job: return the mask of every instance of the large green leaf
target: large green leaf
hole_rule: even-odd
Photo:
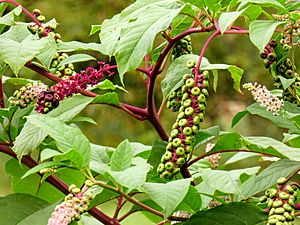
[[[29,153],[39,146],[44,139],[47,135],[45,131],[35,126],[27,121],[24,126],[20,133],[17,137],[14,144],[13,148],[12,148],[19,158]],[[65,100],[60,103],[59,107],[51,111],[48,116],[56,118],[65,121],[67,121],[71,119],[86,107],[93,99],[93,98],[88,97],[80,95],[76,95],[72,97]]]
[[[1,17],[0,18],[0,33],[2,32],[6,25],[7,26],[12,26],[16,24],[15,19],[15,17],[20,15],[22,11],[22,7],[20,6],[19,6],[13,10],[5,15]]]
[[[42,52],[43,49],[48,45],[50,38],[46,38],[38,39],[34,36],[31,35],[26,38],[20,42],[7,38],[3,37],[0,38],[0,59],[9,65],[13,72],[17,75],[19,71],[26,63],[27,62],[31,60],[37,55]]]
[[[247,10],[247,8],[244,9],[240,11],[230,12],[225,12],[220,15],[219,22],[220,29],[222,34],[224,33],[231,24]]]
[[[58,51],[61,52],[68,52],[79,51],[90,50],[97,51],[102,53],[102,45],[95,43],[84,43],[76,41],[72,41],[70,42],[64,42],[59,44],[58,47]]]
[[[255,103],[247,107],[247,111],[251,114],[258,115],[271,121],[279,127],[294,130],[298,128],[287,118],[281,115],[276,115],[278,116],[273,115],[273,113],[268,111],[257,103]],[[284,108],[286,107],[285,105]]]
[[[263,51],[265,46],[267,45],[273,34],[277,26],[286,22],[282,21],[261,20],[255,20],[250,22],[249,31],[250,35],[250,39],[252,42],[259,50],[261,52]],[[273,1],[277,2],[275,0]]]
[[[133,157],[133,151],[128,140],[126,140],[119,144],[119,145],[115,151],[113,153],[111,158],[110,165],[112,171],[122,171],[130,167]]]
[[[186,63],[191,59],[197,61],[199,57],[198,55],[192,55],[186,54],[188,55],[183,55],[180,57],[174,60],[168,69],[166,76],[163,80],[161,84],[161,86],[164,98],[165,98],[173,91],[177,89],[183,85],[183,81],[182,78],[184,74],[192,72],[186,67]],[[208,60],[207,59],[203,57],[202,60],[200,67],[201,70],[220,70],[218,69],[225,70],[223,69],[228,70],[231,74],[231,76],[234,81],[234,88],[238,91],[240,91],[240,82],[242,77],[243,71],[243,70],[237,67],[232,65],[222,64],[210,64]]]
[[[104,94],[98,95],[98,96],[94,98],[93,103],[104,104],[110,104],[118,106],[121,106],[119,102],[119,99],[117,93],[113,92],[109,92]]]
[[[205,183],[215,189],[222,192],[241,195],[241,187],[240,176],[243,174],[253,175],[259,171],[260,167],[253,167],[251,168],[239,169],[227,171],[219,170],[201,170],[200,174]]]
[[[187,221],[182,224],[187,225],[197,225],[201,224],[218,225],[256,225],[261,224],[267,220],[268,218],[267,214],[265,213],[258,207],[248,203],[239,203],[235,202],[233,203],[225,204],[209,210],[205,211],[201,211],[195,214]]]
[[[159,140],[155,140],[152,147],[150,155],[148,158],[147,162],[151,165],[153,166],[153,170],[152,170],[154,173],[158,173],[156,171],[158,166],[161,161],[161,158],[164,153],[165,153],[167,144],[166,142]]]
[[[253,3],[258,4],[264,7],[272,7],[277,8],[286,12],[287,13],[288,11],[286,9],[279,1],[275,0],[240,0],[237,2],[241,2],[241,6],[240,4],[239,8],[244,6],[248,4],[249,3]]]
[[[129,189],[127,191],[128,193],[134,189],[140,189],[143,184],[145,183],[147,174],[151,167],[147,164],[143,164],[145,165],[140,165],[131,167],[122,171],[109,171],[108,173],[113,177],[116,182],[125,187]]]
[[[246,181],[246,182],[242,184],[242,195],[246,198],[250,197],[260,192],[265,190],[275,184],[278,178],[281,177],[286,177],[292,173],[293,172],[300,169],[300,165],[299,161],[291,161],[284,159],[273,163],[264,170],[258,175],[257,176],[253,176]]]
[[[102,52],[107,55],[112,56],[114,55],[119,42],[121,33],[121,29],[125,27],[131,21],[136,19],[140,16],[143,16],[145,10],[154,6],[164,7],[169,8],[177,4],[172,0],[138,0],[133,3],[126,8],[119,14],[117,14],[110,19],[105,19],[101,26],[101,31],[99,35],[100,37],[101,43],[103,50]]]
[[[159,183],[144,183],[143,187],[146,193],[148,193],[152,200],[154,201],[163,208],[165,218],[167,218],[176,208],[182,201],[185,197],[189,189],[190,183],[190,179],[180,179],[182,180],[177,180],[169,182],[165,184]]]
[[[47,45],[44,50],[40,54],[36,55],[36,57],[41,63],[45,68],[50,69],[50,66],[55,54],[57,51],[56,46],[57,48],[57,46],[56,42],[54,38],[49,38],[49,43],[48,41]]]
[[[155,37],[158,33],[168,28],[171,22],[178,14],[182,8],[172,8],[153,6],[144,10],[140,11],[139,17],[134,21],[127,24],[121,31],[120,41],[118,43],[115,54],[119,73],[121,81],[123,80],[123,76],[126,72],[137,68],[143,60],[143,57],[152,50]]]
[[[27,117],[27,121],[32,125],[44,131],[48,135],[53,138],[56,142],[58,149],[63,152],[67,152],[72,149],[74,149],[81,153],[84,160],[84,166],[88,166],[90,159],[91,152],[90,148],[90,144],[87,138],[83,134],[80,129],[76,127],[72,127],[67,125],[58,119],[43,115],[33,115]]]
[[[66,58],[62,61],[61,61],[57,67],[59,67],[65,64],[71,63],[82,62],[93,60],[97,60],[95,58],[87,54],[76,54],[72,55]]]
[[[1,212],[0,217],[1,225],[16,225],[21,221],[35,212],[36,212],[50,205],[45,201],[41,199],[31,195],[25,194],[11,194],[0,198],[0,208]]]
[[[42,225],[47,224],[47,223],[57,204],[54,204],[47,207],[37,211],[25,218],[16,225],[28,225],[37,224]]]
[[[192,212],[190,213],[196,212],[200,210],[202,205],[202,200],[201,195],[198,191],[194,186],[190,186],[187,194],[184,199],[181,203],[176,209],[175,211],[187,211]]]

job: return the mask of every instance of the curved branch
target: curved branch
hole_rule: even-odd
[[[101,222],[106,225],[120,225],[113,223],[113,222],[112,218],[111,218],[96,208],[91,208],[88,212],[97,219]],[[65,183],[56,177],[52,175],[45,180],[49,183],[65,194],[69,194],[68,187]],[[23,163],[30,168],[32,168],[39,164],[33,159],[29,156],[24,156],[22,159],[22,163]],[[16,154],[11,150],[9,146],[5,145],[0,145],[0,152],[7,154],[14,158],[17,158]],[[41,174],[38,175],[42,176]]]
[[[236,149],[231,149],[233,150],[222,150],[214,152],[209,152],[202,155],[196,158],[195,158],[186,164],[187,167],[189,167],[193,164],[202,159],[208,156],[213,155],[218,153],[235,152],[243,152],[254,153],[258,153],[265,156],[274,157],[274,155],[266,153],[263,153],[255,150],[241,149],[240,150]]]
[[[4,95],[4,93],[2,81],[2,77],[0,77],[0,106],[1,108],[5,108]]]
[[[22,6],[22,11],[28,15],[38,26],[42,26],[42,24],[30,13],[27,9]],[[22,4],[18,4],[20,3],[13,1],[15,0],[0,0],[0,3],[4,3],[5,2],[10,3],[16,6],[20,6]]]
[[[121,104],[121,106],[117,106],[112,104],[106,104],[111,106],[113,106],[112,107],[120,109],[129,114],[135,118],[139,120],[144,120],[148,115],[146,109],[143,109],[133,106],[123,103],[119,103]],[[51,80],[57,82],[61,81],[62,79],[49,72],[48,72],[42,68],[36,65],[31,62],[27,62],[25,66],[34,71]],[[97,94],[86,90],[81,90],[80,93],[87,96],[91,97],[95,97],[98,96]]]

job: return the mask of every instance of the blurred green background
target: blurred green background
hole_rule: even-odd
[[[35,8],[39,8],[48,20],[55,17],[60,24],[58,31],[61,34],[64,41],[100,42],[98,35],[89,36],[91,25],[96,24],[100,24],[106,18],[110,18],[131,3],[133,1],[127,0],[83,0],[79,1],[63,0],[41,0],[37,1],[26,0],[18,1],[31,11]],[[122,112],[118,110],[108,106],[93,105],[88,107],[83,113],[92,117],[98,124],[98,126],[82,123],[78,124],[89,139],[94,143],[102,145],[117,146],[122,140],[127,139],[150,145],[159,138],[152,126],[147,122],[141,122],[134,119]],[[219,63],[234,64],[245,70],[245,73],[241,83],[255,81],[259,82],[273,89],[271,78],[259,57],[259,52],[250,41],[248,35],[226,35],[218,38],[212,42],[205,55],[212,63]],[[222,130],[230,129],[231,119],[238,112],[243,110],[253,101],[249,93],[242,94],[233,90],[233,83],[228,72],[221,71],[217,94],[210,90],[211,95],[209,101],[206,119],[203,126],[207,127],[219,124]],[[251,116],[247,116],[239,125],[233,128],[245,135],[263,135],[272,137],[281,140],[283,130],[279,129],[274,125],[263,119]],[[125,77],[125,83],[128,93],[119,93],[121,101],[141,107],[145,106],[146,98],[146,91],[142,80],[138,73],[128,73]],[[5,163],[10,158],[0,153],[0,196],[5,195],[11,192],[10,185],[10,178],[4,171]],[[207,38],[207,34],[192,34],[194,53],[199,53],[202,45]],[[174,121],[176,115],[168,110],[164,110],[162,117],[162,122],[169,132]],[[163,79],[164,74],[159,76],[156,88],[156,97],[158,108],[162,98],[159,83]],[[31,71],[25,69],[21,71],[20,76],[35,79],[39,79],[39,77]],[[248,161],[244,163],[235,166],[244,167],[250,166],[257,161]],[[12,93],[15,87],[5,87],[6,93]],[[107,56],[95,55],[99,59],[108,60]],[[84,64],[80,64],[76,66],[78,70],[88,65]],[[116,83],[120,82],[116,75],[113,81]],[[23,16],[24,21],[29,21],[27,17]]]

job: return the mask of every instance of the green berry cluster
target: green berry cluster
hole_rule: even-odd
[[[288,184],[286,184],[288,180],[284,177],[282,177],[277,180],[277,189],[274,188],[270,188],[265,191],[265,196],[261,197],[260,201],[263,202],[267,202],[267,204],[269,211],[269,216],[267,225],[293,225],[293,221],[295,218],[295,208],[294,210],[295,202],[297,197],[297,193],[294,188],[294,187]]]
[[[71,63],[66,64],[58,66],[64,60],[69,57],[67,53],[57,53],[59,52],[55,53],[54,57],[51,63],[50,70],[53,71],[55,75],[63,79],[65,79],[69,77],[69,76],[73,76],[76,75],[76,71],[74,69],[74,65]]]
[[[39,38],[46,37],[49,35],[53,35],[54,39],[55,39],[56,43],[62,43],[61,36],[59,33],[56,33],[54,32],[57,26],[57,23],[44,23],[46,19],[44,15],[42,15],[40,10],[38,9],[34,9],[33,11],[33,15],[37,20],[41,24],[32,24],[28,25],[28,27],[29,31],[33,34],[38,34]]]
[[[35,83],[30,83],[25,86],[21,87],[20,89],[15,91],[13,95],[8,100],[8,101],[11,105],[12,106],[19,106],[20,108],[24,108],[26,107],[33,102],[35,102],[36,101],[38,96],[42,91],[46,91],[48,87],[44,84],[41,82],[33,82]]]
[[[188,34],[188,36],[186,36],[182,39],[175,43],[174,47],[172,51],[173,60],[174,59],[178,58],[182,55],[187,54],[191,54],[192,52],[192,45],[191,38]]]
[[[206,99],[208,95],[208,71],[205,71],[196,78],[193,73],[183,75],[184,84],[181,89],[182,93],[179,110],[176,121],[173,125],[166,151],[163,156],[157,170],[161,177],[161,178],[170,179],[175,175],[180,172],[180,167],[188,161],[192,154],[193,150],[194,136],[199,132],[200,124],[203,120],[206,106]],[[195,61],[188,61],[188,68],[192,69],[195,65]]]
[[[270,70],[275,82],[275,86],[278,88],[283,89],[283,100],[296,104],[300,105],[300,99],[298,95],[295,87],[300,87],[300,77],[296,70],[296,66],[294,65],[289,57],[289,53],[290,47],[287,43],[283,45],[281,44],[278,45],[276,40],[271,40],[260,55],[264,60],[266,68]],[[284,89],[281,78],[288,79],[294,79],[294,81],[289,88]]]
[[[293,21],[292,19],[292,22],[288,23],[284,26],[284,32],[283,32],[281,40],[280,39],[281,44],[286,45],[292,45],[300,47],[300,19],[296,20],[298,21]],[[299,12],[298,13],[299,15]]]
[[[183,93],[183,89],[182,91],[181,88],[178,89],[172,92],[171,93],[168,97],[167,106],[167,108],[171,109],[174,112],[178,112],[181,105],[181,101],[184,91]]]

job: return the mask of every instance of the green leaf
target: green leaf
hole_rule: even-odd
[[[34,213],[48,206],[49,204],[45,201],[39,198],[26,194],[11,194],[0,198],[0,211],[1,209],[0,220],[2,225],[16,225],[24,219]]]
[[[72,119],[67,122],[69,123],[82,122],[86,122],[97,126],[98,125],[97,122],[93,119],[89,117],[81,116],[77,116]]]
[[[247,111],[251,114],[256,115],[258,115],[271,121],[276,125],[279,127],[294,130],[298,128],[288,119],[287,118],[280,115],[275,116],[273,113],[268,111],[264,108],[259,105],[259,103],[255,103],[247,107]],[[284,107],[285,109],[285,106]]]
[[[121,81],[123,84],[123,75],[128,71],[136,69],[140,64],[143,60],[143,57],[152,50],[153,44],[155,37],[158,33],[167,29],[173,19],[181,10],[181,8],[177,9],[170,9],[165,7],[153,6],[151,8],[147,8],[144,10],[140,11],[139,18],[136,20],[127,24],[121,31],[120,42],[119,40],[115,55],[118,67],[118,69]]]
[[[20,42],[7,38],[4,38],[0,37],[0,60],[1,60],[8,64],[15,74],[17,75],[19,71],[26,63],[27,62],[31,60],[37,55],[42,52],[43,49],[48,45],[50,38],[37,39],[34,36],[30,35],[22,41]]]
[[[76,127],[72,127],[67,125],[58,119],[43,115],[33,115],[27,117],[28,123],[44,131],[48,135],[53,138],[56,142],[58,149],[63,152],[67,152],[71,149],[74,149],[81,153],[84,160],[84,166],[88,166],[90,159],[91,150],[90,149],[90,145],[88,140],[82,133],[80,129]]]
[[[40,159],[42,162],[51,158],[57,155],[62,155],[62,153],[56,150],[51,149],[47,148],[43,149],[40,155]]]
[[[61,162],[69,161],[73,163],[73,164],[68,167],[73,167],[73,166],[78,168],[79,170],[83,167],[84,163],[84,159],[81,153],[78,151],[74,149],[71,149],[63,154],[57,155],[55,156],[53,160],[56,161],[63,161]]]
[[[56,46],[56,42],[54,38],[52,37],[53,38],[49,38],[49,43],[48,41],[46,48],[45,46],[45,50],[40,53],[41,54],[36,55],[36,57],[41,63],[45,68],[50,69],[50,66],[55,54],[57,51]]]
[[[110,80],[107,79],[103,81],[94,86],[93,86],[91,90],[99,89],[104,90],[114,90],[119,89],[123,91],[127,92],[126,89],[125,89],[122,87],[118,85],[113,84]]]
[[[60,102],[59,106],[53,110],[49,113],[47,115],[51,117],[55,117],[56,118],[64,121],[68,121],[75,117],[78,113],[82,111],[87,105],[93,101],[93,98],[81,95],[75,95],[70,98],[67,98]]]
[[[23,23],[18,23],[17,21],[17,24],[13,26],[11,26],[9,30],[6,32],[0,35],[0,38],[5,38],[13,40],[17,42],[21,42],[30,36],[33,37],[34,37],[30,31],[29,32],[27,25],[29,24]],[[37,37],[36,40],[38,40]]]
[[[28,225],[37,224],[41,225],[43,224],[47,224],[47,223],[57,204],[54,204],[47,207],[37,211],[27,217],[18,223],[16,224],[19,225]]]
[[[23,155],[25,155],[29,153],[38,147],[46,137],[47,135],[46,131],[42,130],[38,127],[34,126],[28,122],[26,122],[19,135],[17,136],[13,146],[12,149],[17,155],[18,159],[21,159]]]
[[[202,211],[198,212],[192,216],[189,220],[182,224],[186,225],[197,225],[201,224],[218,225],[256,225],[260,224],[268,219],[268,215],[262,211],[259,207],[248,203],[235,202],[233,203],[225,204],[212,209],[206,211]]]
[[[155,140],[152,147],[149,158],[148,158],[147,162],[151,165],[153,166],[153,172],[156,173],[158,165],[161,161],[162,154],[163,155],[166,151],[166,149],[167,143],[163,141],[159,140]]]
[[[237,124],[238,124],[241,119],[245,117],[248,113],[248,111],[243,111],[239,112],[234,116],[232,120],[231,127],[233,127]]]
[[[145,165],[140,165],[131,167],[119,172],[120,171],[108,171],[108,173],[112,176],[114,180],[122,186],[128,188],[127,193],[131,192],[134,188],[139,190],[144,183],[145,183],[147,174],[151,167],[147,164],[143,164]]]
[[[237,162],[242,160],[247,159],[251,157],[261,156],[259,155],[261,154],[251,152],[247,153],[249,152],[239,152],[237,153],[226,161],[224,164],[225,165]]]
[[[133,151],[128,140],[126,140],[119,144],[119,145],[115,151],[113,152],[110,163],[110,167],[112,171],[122,171],[129,168],[132,162],[133,156]]]
[[[143,187],[146,193],[148,193],[152,200],[153,200],[164,209],[164,217],[167,218],[176,208],[182,201],[185,197],[188,192],[190,184],[190,179],[180,179],[182,180],[177,180],[169,182],[165,184],[159,183],[144,183]]]
[[[118,106],[121,106],[119,102],[118,96],[117,93],[113,92],[109,92],[101,95],[98,95],[98,96],[94,98],[93,103],[104,104],[110,104]]]
[[[97,59],[87,54],[75,54],[73,55],[72,55],[66,58],[62,61],[61,61],[57,67],[59,67],[66,64],[70,63],[83,62],[92,60],[96,60]]]
[[[229,26],[239,17],[248,9],[246,8],[240,11],[232,12],[225,12],[220,15],[219,22],[220,29],[222,34],[226,31]]]
[[[187,194],[181,204],[177,207],[175,211],[179,210],[193,212],[191,213],[196,212],[200,210],[202,205],[202,200],[201,195],[195,187],[191,186],[190,186]]]
[[[15,19],[15,17],[20,15],[22,11],[22,7],[20,6],[19,6],[17,7],[16,8],[5,15],[1,17],[0,18],[0,32],[1,34],[5,27],[6,26],[12,26],[16,24]]]
[[[100,193],[96,194],[94,198],[91,201],[89,207],[90,208],[94,207],[108,201],[118,197],[119,195],[119,193],[117,193],[108,189],[102,189],[102,191]]]
[[[259,50],[261,52],[263,51],[265,47],[268,43],[272,36],[277,26],[283,24],[287,22],[281,21],[259,20],[253,20],[255,21],[251,21],[249,27],[250,39],[252,42]]]
[[[65,52],[82,51],[89,50],[96,51],[102,53],[103,49],[101,44],[93,43],[94,42],[88,43],[84,43],[76,41],[73,41],[69,42],[64,42],[59,44],[58,47],[58,51],[61,52]]]
[[[285,90],[289,87],[295,82],[296,78],[291,79],[287,79],[281,76],[279,76],[279,78],[284,90]]]
[[[27,177],[32,174],[36,173],[43,169],[48,168],[56,168],[60,167],[67,166],[65,163],[55,162],[44,162],[46,163],[42,163],[32,168],[25,173],[21,178],[22,179],[26,178]]]
[[[100,32],[101,29],[101,25],[91,25],[91,30],[89,35],[91,36],[92,35],[98,32]]]
[[[245,174],[252,175],[258,172],[260,168],[261,167],[253,167],[251,168],[239,169],[227,171],[221,170],[211,170],[209,169],[205,170],[201,170],[199,174],[200,174],[204,182],[212,188],[213,188],[224,193],[236,194],[241,195],[241,185],[240,178],[242,174]]]
[[[17,85],[21,85],[24,86],[30,83],[32,83],[36,81],[24,78],[18,78],[12,77],[2,76],[2,80],[3,84]]]
[[[264,7],[272,7],[277,8],[284,11],[285,13],[289,13],[288,12],[285,7],[276,0],[240,0],[237,2],[241,2],[242,3],[241,5],[243,6],[249,3],[253,3],[261,5]],[[239,9],[241,6],[238,8]]]
[[[196,61],[197,61],[199,57],[198,55],[194,55],[186,54],[174,60],[168,69],[166,76],[161,83],[161,86],[164,98],[165,98],[173,91],[174,91],[183,85],[183,81],[182,78],[184,74],[192,72],[186,66],[187,61],[192,59]],[[215,70],[222,69],[220,70],[227,69],[231,74],[231,76],[234,81],[234,88],[238,91],[240,92],[240,81],[242,77],[242,75],[244,71],[241,69],[233,65],[221,64],[210,64],[208,60],[207,59],[203,57],[202,60],[200,67],[201,70]]]
[[[242,193],[245,198],[251,197],[252,196],[260,192],[265,190],[275,184],[278,178],[281,177],[286,177],[290,175],[291,173],[300,169],[300,166],[299,161],[292,161],[284,159],[281,160],[273,163],[264,170],[258,175],[257,176],[253,176],[244,183],[243,182],[242,189]]]

